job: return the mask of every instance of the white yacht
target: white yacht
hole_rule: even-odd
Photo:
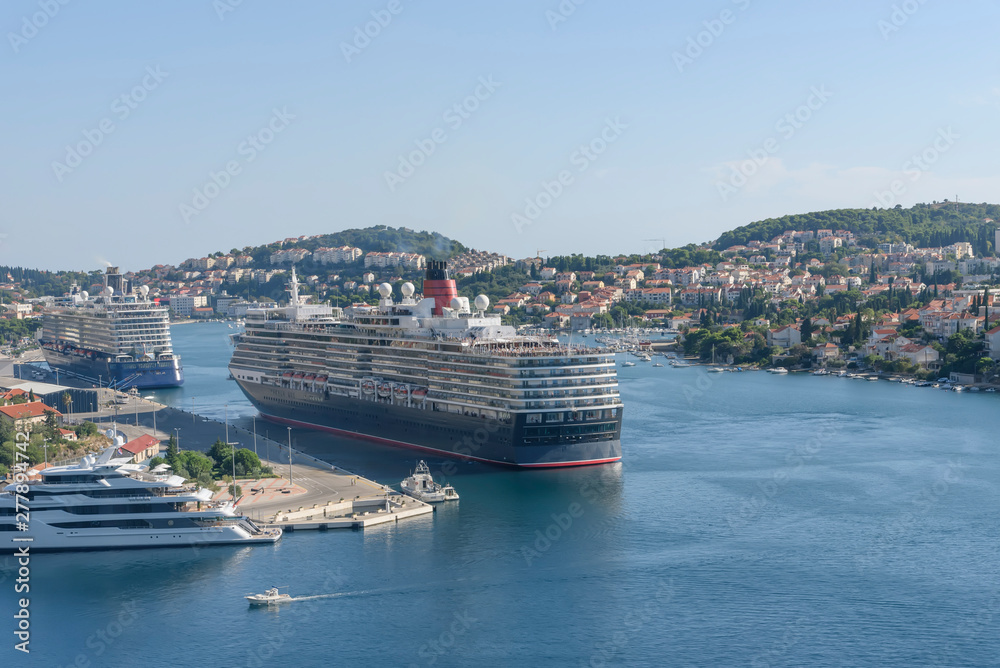
[[[401,488],[404,493],[427,503],[434,503],[459,499],[459,496],[451,485],[440,485],[434,481],[425,462],[421,459],[412,475],[402,481]]]
[[[232,502],[212,503],[212,491],[183,483],[181,476],[147,471],[147,466],[130,463],[130,457],[121,457],[120,445],[112,445],[101,452],[99,456],[87,455],[77,464],[49,467],[40,472],[41,480],[27,481],[27,493],[16,494],[17,484],[7,485],[0,495],[0,551],[12,551],[27,545],[32,552],[178,546],[183,547],[222,544],[273,544],[281,538],[281,529],[262,529],[248,518],[238,514]]]

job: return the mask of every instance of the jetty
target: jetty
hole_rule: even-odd
[[[286,532],[307,530],[360,529],[424,515],[435,511],[432,506],[397,492],[385,486],[301,453],[293,453],[292,478],[237,479],[237,484],[243,492],[237,503],[238,508],[265,527],[280,527]],[[263,460],[276,472],[289,469],[287,462]],[[230,500],[228,486],[215,496],[217,500]]]

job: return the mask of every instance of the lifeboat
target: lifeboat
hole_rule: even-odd
[[[427,388],[417,388],[412,391],[412,395],[416,398],[421,399],[425,398],[427,394]]]
[[[374,380],[369,379],[365,379],[362,383],[362,389],[364,393],[370,395],[375,393],[375,388],[376,388]]]
[[[293,375],[293,379],[297,380],[301,380],[303,378],[303,374],[301,373],[296,373]]]
[[[392,384],[386,381],[383,382],[378,385],[378,395],[383,398],[391,396],[392,391]]]
[[[404,384],[397,384],[393,389],[394,397],[398,400],[405,401],[407,398],[409,393],[408,386]]]
[[[327,380],[327,376],[325,376],[319,375],[321,376],[316,376],[315,381],[319,384],[325,384]]]

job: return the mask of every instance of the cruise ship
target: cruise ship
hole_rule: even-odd
[[[147,285],[134,290],[131,281],[125,280],[116,267],[109,267],[104,276],[104,287],[100,295],[92,296],[75,286],[70,294],[58,299],[44,314],[40,342],[46,361],[54,370],[102,385],[122,389],[180,386],[184,381],[180,358],[173,352],[170,334],[168,309],[149,299]]]
[[[482,294],[473,301],[458,296],[455,281],[449,278],[446,262],[428,262],[421,299],[410,282],[401,286],[401,299],[394,301],[390,284],[380,284],[378,306],[356,305],[343,309],[307,303],[300,295],[293,267],[288,288],[290,296],[288,306],[248,310],[244,332],[233,335],[235,349],[229,367],[233,378],[265,419],[435,454],[519,467],[558,467],[616,462],[621,458],[620,435],[623,412],[612,351],[564,344],[554,337],[522,335],[502,323],[499,315],[488,313],[489,299]]]
[[[281,539],[281,529],[261,529],[251,519],[238,515],[232,502],[212,503],[210,490],[185,485],[181,476],[149,472],[145,466],[130,463],[130,457],[119,457],[119,445],[112,445],[97,456],[87,455],[78,464],[45,468],[40,473],[42,480],[24,482],[28,489],[18,497],[16,484],[9,484],[0,494],[0,551],[11,551],[27,545],[31,552],[66,551],[178,546],[183,547],[223,544],[271,544]]]

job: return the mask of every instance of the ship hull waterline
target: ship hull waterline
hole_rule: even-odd
[[[327,432],[354,439],[459,459],[525,469],[581,466],[611,463],[621,460],[620,432],[622,413],[621,407],[608,425],[612,429],[601,439],[532,444],[523,442],[524,425],[517,420],[510,424],[452,413],[433,411],[388,403],[274,387],[236,380],[244,393],[264,418],[277,423]]]

